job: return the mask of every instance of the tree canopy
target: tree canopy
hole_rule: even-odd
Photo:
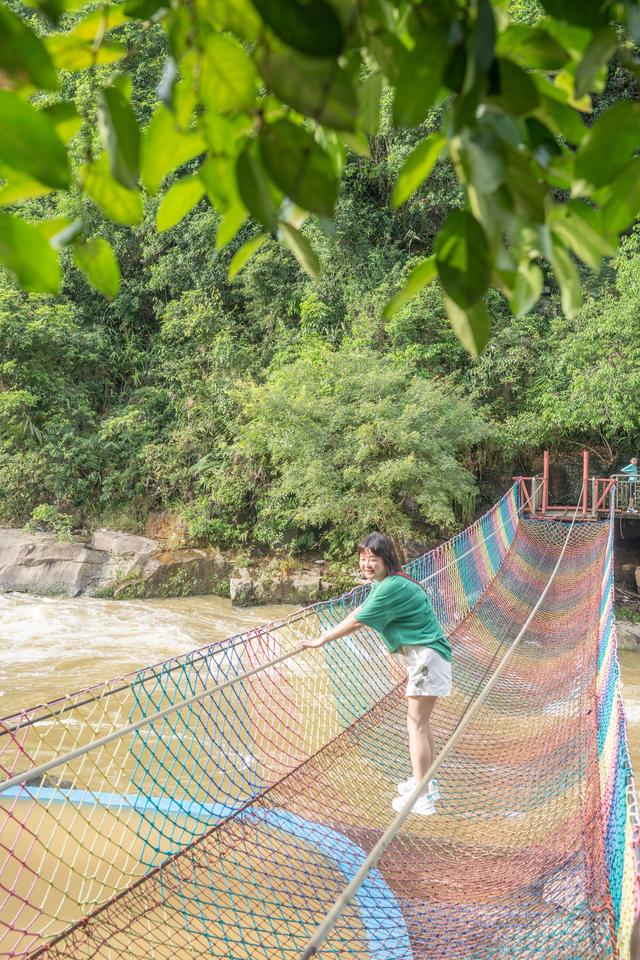
[[[444,216],[427,256],[421,255],[384,309],[388,321],[437,276],[449,321],[466,350],[478,356],[490,337],[486,298],[490,287],[502,292],[516,318],[535,306],[551,271],[559,287],[564,315],[573,318],[581,304],[581,281],[575,258],[593,271],[616,252],[619,234],[633,223],[640,208],[640,159],[635,156],[640,134],[640,103],[621,97],[609,105],[600,100],[611,59],[636,72],[635,43],[640,33],[640,4],[634,0],[542,0],[540,7],[497,0],[306,0],[128,0],[84,7],[81,0],[34,0],[31,14],[12,2],[0,5],[0,205],[11,212],[0,212],[0,261],[27,291],[56,293],[62,284],[61,251],[67,251],[98,292],[115,297],[124,267],[88,205],[79,209],[74,199],[81,193],[111,222],[136,227],[152,203],[158,232],[172,228],[206,197],[218,214],[212,248],[224,251],[249,218],[259,226],[234,252],[227,271],[233,279],[271,236],[291,251],[305,272],[316,277],[321,269],[321,232],[330,237],[347,152],[369,157],[388,100],[394,127],[422,133],[398,167],[388,200],[397,210],[410,201],[441,159],[449,158],[461,190],[460,202]],[[64,216],[64,203],[51,207],[52,216],[30,216],[33,198],[68,195],[71,216]],[[143,61],[150,48],[163,51],[164,62],[154,98]]]

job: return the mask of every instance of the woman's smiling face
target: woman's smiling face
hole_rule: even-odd
[[[359,559],[360,570],[367,579],[380,581],[384,579],[388,572],[384,560],[372,552],[369,548],[365,548],[360,554]]]

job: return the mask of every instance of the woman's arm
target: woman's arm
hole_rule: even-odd
[[[359,629],[363,625],[355,618],[362,607],[359,607],[354,610],[342,621],[336,626],[324,632],[320,637],[303,641],[299,643],[297,649],[316,648],[322,647],[329,642],[348,635]]]

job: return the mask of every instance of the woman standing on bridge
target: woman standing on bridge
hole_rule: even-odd
[[[451,689],[451,647],[434,612],[426,593],[418,583],[403,573],[392,541],[383,533],[371,533],[358,546],[360,570],[373,585],[364,602],[335,627],[324,632],[319,638],[301,643],[299,649],[320,647],[329,642],[348,635],[367,625],[379,632],[387,648],[393,655],[402,657],[408,674],[407,688],[409,749],[414,776],[398,785],[399,796],[391,803],[398,812],[405,802],[404,798],[425,775],[434,758],[434,743],[430,719],[438,697],[450,695]],[[439,799],[437,784],[432,780],[427,790],[414,804],[412,813],[428,815],[435,813],[435,800]]]

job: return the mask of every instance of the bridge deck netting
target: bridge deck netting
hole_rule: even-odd
[[[11,852],[2,874],[5,956],[44,954],[51,958],[202,957],[265,960],[298,958],[308,937],[391,820],[395,784],[408,773],[402,670],[367,629],[318,651],[309,651],[66,765],[50,781],[0,794],[3,846]],[[604,958],[621,956],[637,906],[630,781],[609,604],[610,524],[589,522],[575,528],[561,568],[514,658],[440,773],[441,801],[435,818],[410,817],[323,948],[321,956],[386,960],[522,957]],[[444,743],[538,600],[558,556],[567,526],[549,521],[517,521],[514,495],[504,500],[464,538],[414,564],[451,636],[455,660],[453,695],[440,703],[433,719],[438,744]],[[279,653],[360,601],[358,594],[310,610],[292,622],[139,674],[129,683],[22,717],[22,728],[8,722],[3,757],[7,773],[37,763],[108,728],[136,719]]]

